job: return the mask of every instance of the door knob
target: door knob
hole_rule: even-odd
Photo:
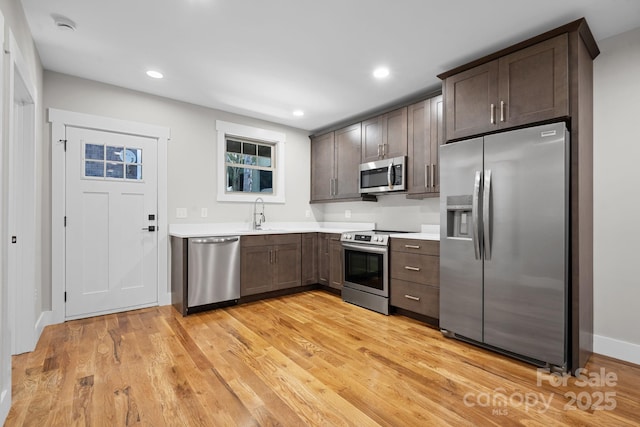
[[[142,228],[142,230],[152,232],[156,231],[156,227],[154,226],[150,226],[148,227]]]

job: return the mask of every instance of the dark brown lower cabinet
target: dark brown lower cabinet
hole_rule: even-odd
[[[340,240],[340,234],[326,233],[318,233],[318,278],[317,283],[337,289],[342,289],[343,282],[342,253],[342,248]]]
[[[332,235],[329,240],[329,287],[341,290],[344,282],[343,267],[342,245],[340,241],[340,235]]]
[[[435,319],[439,319],[439,242],[409,239],[392,239],[390,255],[391,276],[390,291],[390,305]]]
[[[242,236],[241,241],[241,297],[277,290],[301,286],[301,234],[284,234],[280,235],[268,234],[255,236]]]
[[[318,246],[318,233],[306,233],[301,235],[302,245],[301,251],[302,255],[301,265],[302,271],[302,285],[313,285],[318,283],[318,257],[319,253]]]

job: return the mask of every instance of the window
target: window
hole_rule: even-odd
[[[226,144],[225,162],[226,172],[226,192],[240,192],[263,193],[273,194],[273,173],[275,168],[274,161],[275,145],[266,143],[244,140],[234,137],[226,137]]]
[[[112,179],[135,180],[142,180],[142,149],[132,147],[116,146],[111,146],[102,144],[88,143],[84,143],[83,157],[84,169],[84,178],[95,179]]]
[[[217,201],[253,202],[258,197],[262,197],[266,203],[285,203],[284,181],[285,167],[284,163],[285,155],[285,135],[281,133],[217,120],[216,125],[218,134],[217,141],[218,164],[217,173],[218,184],[217,189]]]

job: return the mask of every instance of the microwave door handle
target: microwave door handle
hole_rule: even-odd
[[[395,170],[393,162],[388,166],[387,176],[388,182],[388,186],[391,190],[393,188],[395,181]]]

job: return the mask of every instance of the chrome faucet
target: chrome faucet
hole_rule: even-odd
[[[260,230],[262,225],[266,220],[264,213],[264,203],[263,198],[259,197],[255,200],[254,204],[253,215],[253,230]],[[261,212],[257,212],[257,203],[260,201],[262,204],[262,208]]]

